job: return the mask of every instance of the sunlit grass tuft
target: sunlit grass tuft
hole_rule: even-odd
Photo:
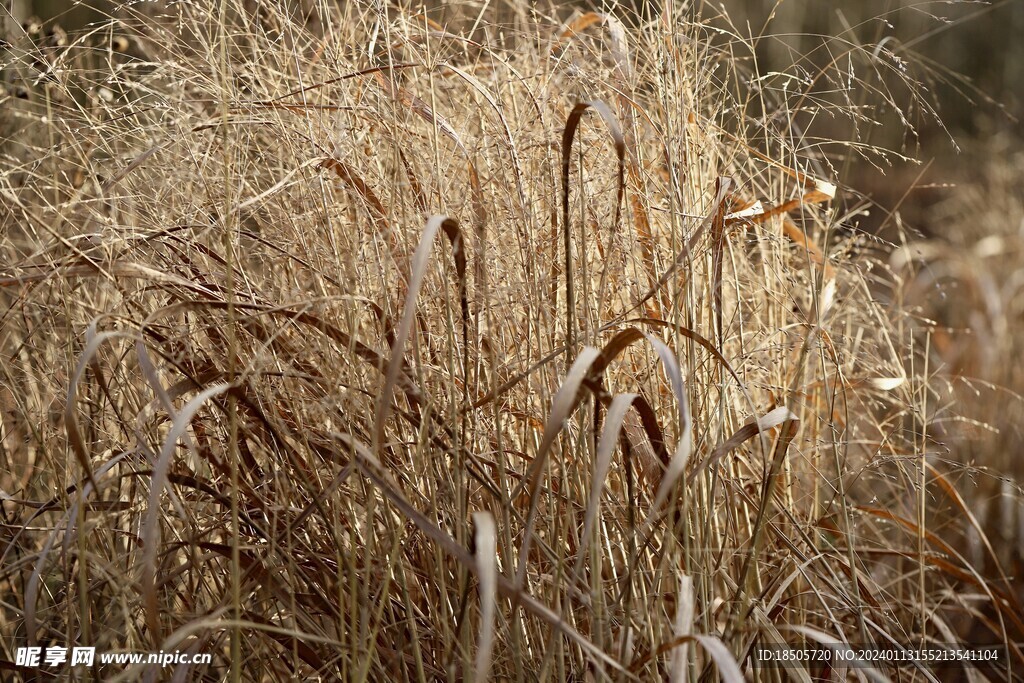
[[[825,107],[834,78],[848,83],[831,108],[857,121],[852,92],[875,87],[832,64],[793,93],[794,73],[759,73],[752,47],[722,16],[698,21],[690,8],[670,9],[647,22],[590,11],[560,20],[521,4],[465,27],[367,3],[316,4],[306,18],[239,2],[211,9],[181,3],[154,17],[121,8],[121,22],[74,37],[21,105],[3,156],[3,383],[6,528],[0,632],[21,644],[88,644],[101,649],[213,652],[214,664],[181,673],[196,680],[342,679],[361,680],[777,679],[784,674],[753,661],[758,646],[826,640],[866,646],[1012,640],[1024,633],[1020,605],[1006,577],[989,584],[930,517],[932,496],[957,493],[929,449],[933,368],[905,309],[881,301],[877,260],[844,228],[843,180],[797,126],[805,108]],[[837,147],[874,158],[887,154],[850,138]],[[982,637],[953,627],[966,612],[988,630]],[[874,46],[851,46],[848,63],[870,63]],[[38,54],[12,44],[24,71]],[[793,674],[801,680],[828,673],[809,665]],[[140,679],[141,668],[104,677]],[[131,49],[114,50],[115,27]]]

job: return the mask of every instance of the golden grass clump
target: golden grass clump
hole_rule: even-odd
[[[94,644],[100,651],[212,652],[212,665],[178,669],[188,680],[402,680],[765,679],[785,674],[755,662],[756,647],[824,641],[879,646],[958,642],[964,614],[987,626],[986,643],[1021,634],[1020,606],[1005,576],[987,586],[967,560],[927,527],[932,497],[951,495],[943,470],[927,457],[928,369],[902,314],[877,299],[880,266],[844,227],[835,170],[801,135],[792,103],[825,108],[824,97],[786,91],[786,74],[759,74],[749,40],[678,5],[643,21],[590,11],[560,19],[515,2],[498,23],[484,11],[460,26],[378,3],[314,4],[304,17],[257,3],[175,4],[146,16],[121,7],[116,22],[72,36],[57,50],[13,43],[14,68],[31,87],[12,107],[2,156],[2,355],[4,540],[0,628],[5,644]],[[133,681],[145,667],[102,672]],[[894,668],[877,662],[867,675],[893,676]],[[810,663],[795,676],[826,675]]]

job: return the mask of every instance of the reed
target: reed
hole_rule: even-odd
[[[932,369],[898,300],[901,282],[878,284],[884,264],[845,223],[847,187],[797,123],[816,107],[856,121],[864,115],[852,95],[873,97],[877,45],[855,44],[818,74],[759,71],[753,43],[724,17],[679,2],[647,20],[601,12],[541,11],[517,1],[499,24],[485,3],[464,27],[377,2],[309,3],[305,13],[233,0],[217,6],[184,2],[145,16],[137,4],[119,8],[116,22],[84,31],[57,52],[11,44],[19,68],[42,71],[12,122],[2,162],[3,249],[0,393],[6,405],[1,631],[5,644],[80,643],[107,650],[212,652],[213,665],[179,669],[180,680],[653,680],[772,680],[842,674],[814,668],[773,669],[754,662],[756,647],[828,641],[864,645],[958,642],[953,613],[984,612],[988,641],[1020,640],[1023,611],[1007,578],[989,582],[929,522],[930,496],[954,490],[928,452]],[[890,153],[850,138],[834,148],[881,158]],[[144,668],[102,672],[104,680],[141,680]],[[896,676],[881,662],[864,675]],[[1022,663],[1015,649],[999,671]]]

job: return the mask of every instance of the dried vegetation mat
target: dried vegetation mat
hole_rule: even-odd
[[[685,6],[629,21],[593,11],[560,18],[514,3],[497,25],[486,11],[459,28],[377,3],[314,4],[306,16],[284,14],[268,2],[121,7],[117,21],[45,47],[14,40],[6,47],[20,90],[8,88],[0,184],[2,233],[0,393],[3,403],[3,524],[0,625],[6,657],[16,644],[84,644],[112,650],[214,653],[212,665],[177,668],[178,680],[328,680],[745,680],[898,677],[886,662],[847,670],[762,666],[758,648],[826,642],[884,646],[959,642],[965,623],[983,624],[987,643],[1020,639],[1022,611],[1005,575],[983,576],[929,523],[934,498],[963,501],[928,455],[929,372],[902,311],[875,295],[885,263],[864,252],[845,222],[839,174],[795,122],[804,109],[859,118],[814,89],[859,88],[846,66],[870,73],[882,47],[858,46],[814,78],[758,73],[751,42],[719,20],[714,31]],[[143,667],[101,672],[104,680],[141,680]],[[997,679],[1024,660],[1015,649],[989,674]],[[938,663],[922,663],[916,675],[940,675]]]

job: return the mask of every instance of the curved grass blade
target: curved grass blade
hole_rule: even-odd
[[[483,683],[489,679],[494,641],[497,586],[497,537],[495,521],[492,515],[486,512],[474,512],[473,518],[476,529],[475,537],[475,554],[480,587],[480,628],[473,680],[479,683]]]
[[[171,428],[163,443],[159,457],[154,467],[147,511],[141,534],[144,547],[142,562],[142,589],[146,612],[146,618],[153,644],[160,643],[160,628],[158,599],[156,591],[156,565],[160,542],[159,518],[161,494],[166,483],[170,465],[178,440],[182,438],[195,415],[207,400],[228,390],[231,386],[226,383],[220,383],[206,389],[190,400],[174,418]]]
[[[89,450],[81,434],[78,424],[76,413],[76,408],[78,388],[86,369],[91,363],[101,344],[110,339],[119,338],[134,339],[133,335],[117,331],[104,332],[96,334],[97,321],[95,319],[88,327],[86,333],[86,346],[81,355],[68,385],[64,416],[65,427],[69,442],[83,471],[85,479],[91,484],[94,490],[99,490],[93,475]]]
[[[523,587],[532,539],[532,534],[539,505],[539,483],[548,452],[563,428],[564,423],[580,401],[580,391],[593,363],[601,353],[595,347],[584,347],[571,368],[554,398],[551,412],[545,425],[541,443],[536,456],[529,466],[522,482],[511,497],[512,500],[516,499],[524,486],[529,486],[530,507],[525,526],[523,542],[521,547],[515,581],[517,587]]]
[[[620,435],[623,422],[630,407],[639,396],[638,394],[621,394],[614,397],[607,413],[596,453],[585,515],[584,527],[572,573],[571,585],[576,585],[599,512],[601,495],[610,466],[613,452]]]
[[[591,367],[588,377],[588,384],[593,391],[600,396],[605,394],[602,384],[602,376],[609,366],[629,345],[638,340],[644,338],[644,333],[632,327],[618,332],[602,349],[600,354]],[[655,412],[645,397],[641,394],[634,399],[632,404],[637,410],[641,418],[641,423],[655,453],[661,462],[663,466],[667,467],[671,459],[665,446],[664,436]]]
[[[604,102],[596,100],[576,104],[568,116],[562,137],[562,210],[563,242],[565,261],[566,295],[567,316],[566,323],[567,344],[571,350],[575,345],[576,328],[575,315],[575,287],[572,266],[571,232],[569,218],[569,191],[570,155],[576,131],[585,112],[592,108],[600,114],[607,126],[614,142],[618,163],[617,197],[614,222],[611,229],[616,230],[620,222],[621,208],[625,187],[624,177],[625,169],[625,139],[615,116]],[[586,243],[585,238],[580,250],[582,259],[586,257]]]
[[[445,216],[436,215],[429,218],[418,246],[412,260],[410,279],[403,312],[387,366],[385,383],[375,409],[374,428],[374,437],[375,447],[379,449],[383,441],[384,425],[391,411],[391,401],[395,386],[402,372],[404,347],[410,335],[416,316],[416,300],[426,272],[430,254],[437,232],[443,228],[448,231],[445,225],[456,221]]]
[[[728,440],[716,447],[712,453],[702,461],[688,474],[687,481],[692,482],[702,471],[716,463],[723,457],[746,441],[758,434],[763,433],[775,427],[788,422],[799,423],[799,418],[786,407],[781,406],[758,418],[747,423],[733,434]]]
[[[683,473],[689,461],[692,450],[692,422],[689,411],[688,398],[686,394],[684,381],[675,355],[663,342],[652,335],[645,335],[660,357],[664,371],[668,377],[676,397],[679,423],[679,437],[675,451],[660,482],[650,514],[654,516],[667,499],[671,488]]]

